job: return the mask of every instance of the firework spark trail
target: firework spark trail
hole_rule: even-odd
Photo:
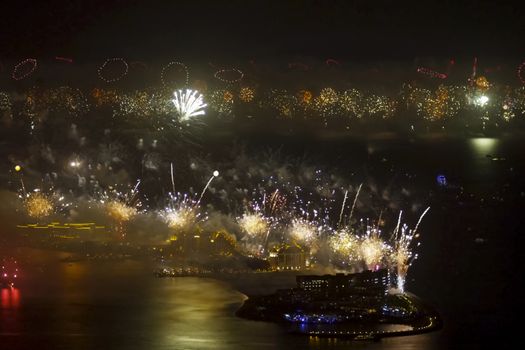
[[[276,189],[272,195],[270,200],[271,200],[272,205],[271,209],[271,213],[273,213],[274,212],[277,205],[276,196],[277,198],[278,192],[280,190]]]
[[[139,186],[141,182],[141,180],[139,179],[136,184],[132,191],[134,193],[136,193]]]
[[[23,191],[24,196],[27,196],[27,193],[24,182],[23,183],[23,178],[20,176],[21,187]]]
[[[358,197],[363,184],[364,183],[361,183],[356,193],[356,195],[354,199],[350,214],[348,219],[348,223],[351,224],[351,220],[354,210],[357,200]]]
[[[401,229],[401,233],[399,236],[399,224],[401,216],[401,212],[395,232],[394,249],[395,247],[394,255],[394,259],[397,269],[397,286],[400,291],[404,293],[404,287],[407,274],[409,268],[417,257],[417,254],[413,254],[410,248],[410,246],[414,238],[417,238],[417,230],[423,218],[430,208],[431,207],[427,207],[420,217],[414,229],[415,230],[409,230],[405,224]]]
[[[267,250],[268,242],[268,241],[270,234],[271,226],[269,226],[266,233],[263,247],[263,252]]]
[[[135,196],[138,194],[138,188],[141,182],[140,178],[138,181],[137,179],[137,182],[135,186],[131,192],[132,195],[130,199],[130,203],[134,200]]]
[[[175,189],[174,176],[173,163],[170,163],[171,177],[172,189],[172,193],[175,194]]]
[[[428,206],[424,212],[423,212],[418,221],[413,231],[413,235],[415,235],[419,226],[419,225],[421,222],[426,213],[430,210],[430,205],[429,208]]]
[[[201,200],[202,200],[203,196],[205,192],[209,186],[213,179],[219,175],[219,172],[216,170],[215,170],[203,190],[200,196],[198,201],[196,202],[195,206],[199,205]]]
[[[397,240],[398,238],[398,234],[401,221],[402,214],[402,210],[400,210],[400,211],[397,224],[391,236],[391,240]]]
[[[348,190],[346,190],[345,193],[344,198],[341,209],[339,217],[338,227],[340,227],[342,220],[344,209],[348,195]]]

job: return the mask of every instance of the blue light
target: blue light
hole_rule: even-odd
[[[446,186],[447,184],[447,180],[445,176],[446,175],[439,174],[438,176],[437,174],[436,180],[439,186]]]

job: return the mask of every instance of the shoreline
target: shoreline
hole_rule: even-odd
[[[374,316],[368,319],[356,319],[331,322],[326,323],[318,322],[311,323],[305,322],[290,322],[285,319],[285,311],[277,307],[271,308],[271,304],[258,297],[251,296],[246,299],[241,307],[235,313],[237,317],[254,321],[270,322],[280,324],[288,328],[288,333],[323,338],[348,338],[352,340],[370,340],[377,341],[383,338],[416,335],[441,330],[444,324],[438,312],[431,306],[412,293],[407,293],[392,296],[396,298],[400,295],[412,305],[415,309],[411,315],[405,316]],[[339,320],[344,318],[339,313]],[[322,310],[319,311],[322,318]],[[267,306],[269,311],[265,312]]]

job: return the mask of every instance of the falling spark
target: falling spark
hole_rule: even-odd
[[[356,193],[356,195],[354,199],[350,214],[348,220],[349,223],[351,223],[351,220],[354,210],[357,200],[358,197],[363,184],[364,183],[361,183]]]
[[[398,218],[397,224],[391,236],[392,241],[393,240],[397,240],[398,236],[398,234],[400,226],[402,214],[402,210],[401,209]]]
[[[175,189],[174,176],[173,163],[170,163],[171,176],[172,190],[173,192],[171,193],[175,194]]]
[[[343,214],[344,209],[348,195],[348,191],[349,190],[345,191],[344,199],[342,205],[339,217],[338,228],[341,225]]]

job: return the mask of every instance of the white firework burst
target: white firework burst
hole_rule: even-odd
[[[193,117],[206,114],[204,108],[208,106],[203,102],[203,96],[196,90],[185,89],[185,91],[180,89],[174,92],[174,99],[171,100],[174,104],[181,121],[186,121]]]

